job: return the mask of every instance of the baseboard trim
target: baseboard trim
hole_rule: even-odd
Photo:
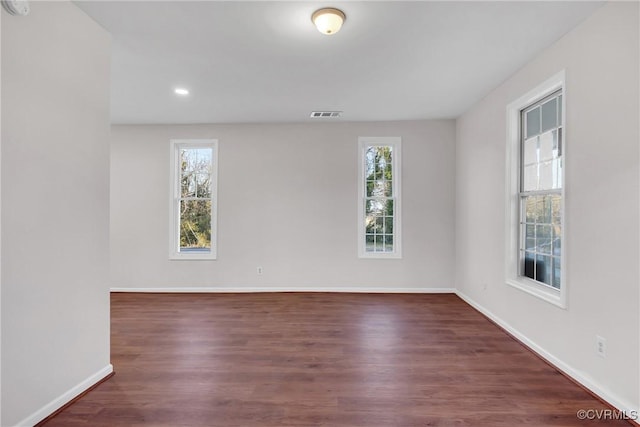
[[[240,287],[156,287],[152,288],[142,287],[115,287],[111,288],[111,292],[116,293],[208,293],[259,293],[282,292],[324,292],[347,293],[452,293],[456,293],[455,288],[387,288],[365,287],[317,287],[303,288],[281,287],[267,287],[244,286]]]
[[[547,351],[542,347],[522,334],[508,323],[487,309],[459,290],[456,290],[456,294],[464,301],[482,314],[514,338],[580,386],[581,386],[596,397],[615,408],[628,414],[640,414],[640,409],[635,407],[630,402],[626,401],[582,373]],[[628,420],[633,424],[640,424],[640,419]]]
[[[113,375],[113,366],[110,364],[103,368],[64,393],[16,424],[16,427],[35,426],[58,413],[62,409],[76,400],[99,384]]]

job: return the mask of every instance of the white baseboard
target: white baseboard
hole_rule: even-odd
[[[634,405],[618,396],[580,371],[576,370],[563,361],[547,351],[542,347],[528,338],[510,325],[505,321],[457,289],[456,294],[463,300],[512,335],[530,349],[555,367],[617,409],[624,412],[630,416],[634,414],[640,414],[640,408],[634,408]],[[635,422],[640,424],[640,419],[636,419]],[[592,408],[583,408],[587,410]]]
[[[64,393],[16,424],[16,427],[22,427],[33,426],[46,418],[100,381],[113,372],[113,366],[110,364],[100,370],[84,380]]]
[[[139,292],[154,293],[250,293],[273,292],[330,292],[353,293],[454,293],[457,291],[453,288],[389,288],[367,287],[319,287],[297,288],[283,286],[273,287],[238,286],[236,287],[162,287],[158,288],[136,287],[116,287],[110,288],[111,292],[128,292],[135,293]]]

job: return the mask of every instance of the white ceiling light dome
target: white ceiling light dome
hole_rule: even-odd
[[[333,8],[322,8],[313,13],[312,20],[319,32],[326,35],[332,35],[338,32],[341,28],[346,16],[341,10]]]

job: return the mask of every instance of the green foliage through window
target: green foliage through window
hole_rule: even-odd
[[[394,244],[394,233],[393,229],[394,217],[393,170],[393,146],[371,146],[365,149],[365,184],[365,251],[370,252],[392,252]]]
[[[212,207],[211,192],[212,148],[182,148],[179,150],[180,156],[180,192],[179,205],[180,251],[186,251],[211,248],[211,217]]]

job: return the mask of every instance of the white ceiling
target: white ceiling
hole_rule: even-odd
[[[142,1],[77,1],[77,5],[113,35],[112,78],[112,122],[117,123],[186,123],[295,122],[308,121],[311,110],[341,110],[345,121],[447,118],[458,116],[535,56],[591,14],[603,2],[483,2],[425,2],[373,1],[367,2],[245,1]],[[311,23],[310,16],[316,9],[329,6],[341,8],[348,17],[341,31],[333,36],[321,35]],[[172,93],[175,86],[187,87],[192,94],[181,98]]]

